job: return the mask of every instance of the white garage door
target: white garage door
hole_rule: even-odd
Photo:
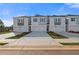
[[[31,31],[47,31],[47,26],[45,25],[43,26],[33,26],[31,27]]]

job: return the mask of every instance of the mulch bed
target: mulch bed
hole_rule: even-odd
[[[67,31],[70,33],[74,33],[79,34],[79,32],[71,31]]]

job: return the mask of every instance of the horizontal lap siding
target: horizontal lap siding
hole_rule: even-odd
[[[29,18],[24,18],[24,25],[20,26],[16,24],[18,23],[17,20],[19,18],[15,18],[13,24],[13,28],[14,32],[29,32],[29,27],[28,22]]]
[[[67,31],[79,31],[79,26],[75,25],[69,25],[69,30]]]
[[[50,31],[65,31],[65,26],[49,26]]]
[[[28,26],[26,27],[14,27],[14,31],[17,32],[28,32],[29,30],[28,31]]]
[[[31,17],[31,31],[47,31],[47,17]],[[45,20],[45,22],[40,22],[40,18],[44,18]],[[34,20],[32,19],[37,18],[37,22],[32,21]]]
[[[77,20],[79,20],[79,16],[70,16],[66,17],[68,18],[68,23],[69,21],[68,26],[68,31],[79,31],[79,23],[78,25]],[[71,21],[71,18],[75,18],[75,21]]]
[[[66,31],[66,26],[65,21],[65,17],[55,17],[57,18],[61,18],[61,25],[55,25],[54,22],[54,17],[50,17],[49,20],[50,18],[49,30],[50,31],[57,31],[61,32],[62,31]]]

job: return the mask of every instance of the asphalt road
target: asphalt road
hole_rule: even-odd
[[[79,55],[79,50],[64,50],[66,51],[62,50],[50,50],[52,51],[48,50],[0,50],[0,55]]]

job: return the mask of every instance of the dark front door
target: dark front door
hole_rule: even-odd
[[[66,29],[66,33],[68,30],[68,19],[65,19]]]

